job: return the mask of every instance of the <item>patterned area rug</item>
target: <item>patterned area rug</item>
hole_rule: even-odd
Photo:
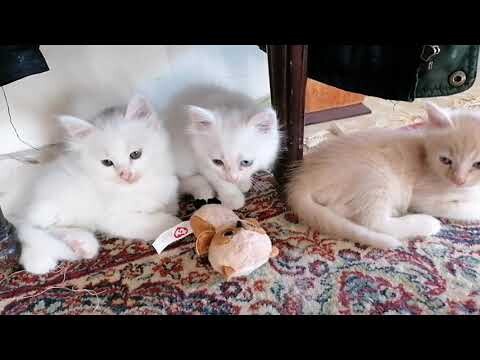
[[[444,221],[444,226],[438,237],[413,239],[402,248],[391,252],[364,247],[348,242],[331,239],[296,223],[294,216],[286,211],[275,188],[274,180],[268,173],[257,176],[246,206],[238,212],[241,217],[253,217],[259,220],[280,251],[280,255],[247,277],[226,281],[213,272],[207,260],[195,255],[193,238],[189,237],[174,245],[159,256],[150,245],[134,241],[100,237],[103,245],[100,255],[95,260],[61,264],[57,272],[41,277],[27,274],[14,264],[0,264],[0,313],[5,314],[480,314],[480,224],[463,224]],[[190,202],[182,202],[182,212],[186,220],[194,210]]]

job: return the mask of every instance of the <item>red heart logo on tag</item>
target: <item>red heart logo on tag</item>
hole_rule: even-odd
[[[177,239],[182,237],[188,234],[188,229],[184,227],[179,227],[175,230],[174,235],[174,237]]]

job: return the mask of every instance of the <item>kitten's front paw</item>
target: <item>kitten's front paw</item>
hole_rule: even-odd
[[[432,236],[440,232],[442,226],[440,221],[437,219],[428,215],[423,215],[425,216],[424,225],[424,234],[420,235],[427,236]]]
[[[241,192],[246,193],[251,189],[252,185],[252,183],[250,179],[243,181],[241,181],[238,185]]]
[[[98,250],[101,249],[97,239],[94,239],[93,234],[91,239],[84,238],[80,238],[73,240],[68,244],[72,249],[75,254],[81,259],[92,259],[98,255]]]
[[[79,259],[92,259],[97,256],[100,245],[96,237],[91,233],[86,231],[80,230],[76,231],[74,230],[70,230],[61,235],[60,237],[64,243],[68,245]]]
[[[207,200],[215,197],[215,193],[213,189],[209,186],[207,187],[205,187],[197,189],[193,195],[195,199],[204,200],[206,201]]]
[[[376,240],[375,247],[382,249],[387,250],[395,249],[403,246],[402,242],[401,242],[395,238],[387,235],[382,235]]]
[[[46,274],[50,272],[55,269],[57,265],[57,261],[55,258],[46,256],[42,253],[37,252],[33,249],[25,248],[22,252],[20,257],[19,262],[23,267],[26,272],[37,275],[41,275]]]
[[[243,194],[239,191],[238,192],[220,195],[219,198],[223,205],[230,209],[234,210],[242,208],[245,204],[245,198]]]
[[[412,232],[414,236],[432,236],[438,233],[441,229],[441,222],[437,219],[429,215],[419,214],[421,215],[413,215],[411,220],[415,220],[413,225],[414,225]]]

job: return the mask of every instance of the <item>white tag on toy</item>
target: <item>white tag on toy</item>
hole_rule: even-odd
[[[154,241],[152,245],[159,254],[168,246],[173,243],[182,239],[193,233],[193,231],[190,225],[190,221],[185,221],[171,228],[163,233]]]

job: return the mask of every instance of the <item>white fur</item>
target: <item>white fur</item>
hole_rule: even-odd
[[[19,261],[28,272],[40,274],[52,270],[59,260],[72,260],[96,257],[99,245],[92,232],[101,231],[117,236],[152,241],[165,230],[180,221],[174,216],[177,210],[177,193],[178,181],[175,175],[168,134],[159,121],[154,110],[146,100],[136,96],[126,108],[118,107],[107,109],[90,121],[86,121],[70,116],[60,116],[60,122],[67,134],[69,150],[52,162],[42,166],[30,188],[17,203],[16,218],[23,250]],[[142,150],[142,156],[135,160],[130,158],[131,152]],[[105,159],[111,160],[115,166],[107,167],[100,162]]]
[[[416,236],[427,236],[435,234],[440,230],[440,222],[433,216],[467,220],[480,220],[480,167],[473,166],[480,161],[480,113],[473,111],[449,111],[427,104],[428,124],[426,129],[418,131],[378,130],[347,135],[322,144],[317,151],[306,156],[303,163],[294,172],[288,186],[288,202],[292,208],[306,224],[326,233],[376,247],[389,248],[401,246],[400,240]],[[451,160],[451,164],[441,161],[445,157]]]
[[[249,96],[218,86],[190,85],[173,96],[167,107],[163,109],[166,126],[171,133],[177,173],[180,179],[180,192],[192,194],[195,198],[204,199],[210,198],[217,194],[220,201],[226,206],[232,209],[242,208],[245,200],[243,193],[251,188],[251,175],[258,171],[270,169],[276,159],[280,143],[276,113],[270,108],[260,108]],[[254,161],[250,167],[241,166],[241,160]],[[214,165],[214,158],[223,161],[223,166]]]

